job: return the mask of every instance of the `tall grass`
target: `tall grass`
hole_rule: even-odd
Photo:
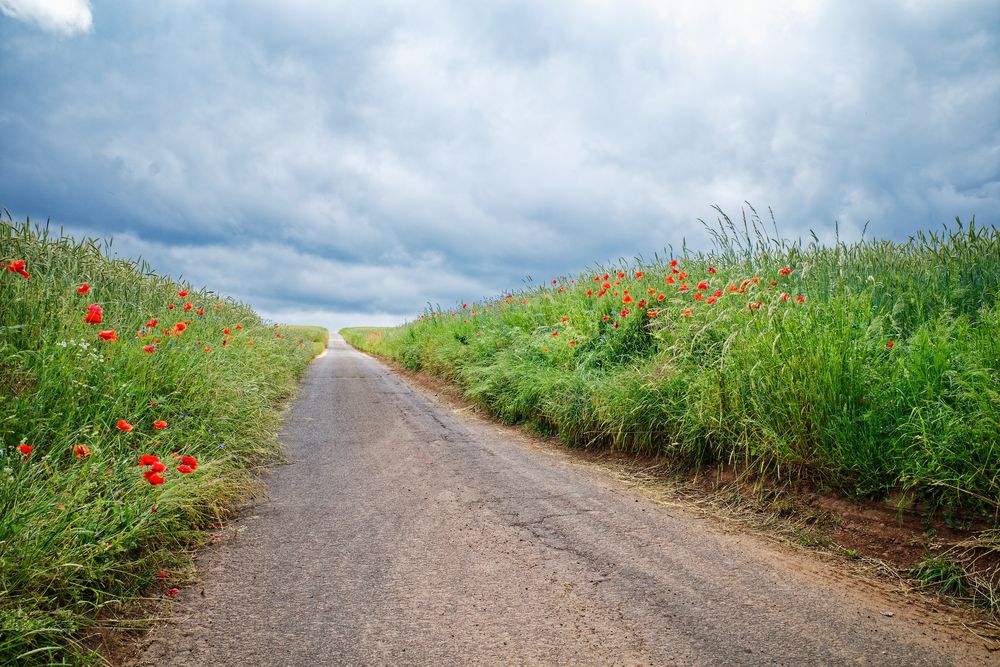
[[[178,550],[197,542],[200,530],[223,520],[234,504],[255,488],[253,469],[280,456],[276,436],[281,402],[289,396],[313,352],[296,333],[268,327],[247,307],[207,291],[198,291],[152,272],[146,264],[110,258],[100,242],[67,238],[9,217],[0,224],[0,663],[65,664],[97,661],[80,644],[81,633],[101,612],[143,595],[162,595],[177,583]],[[148,484],[137,464],[141,454],[156,454],[166,466],[161,486]],[[103,307],[103,322],[97,325],[82,322],[90,303]],[[195,456],[198,469],[186,475],[176,469],[179,456]],[[22,259],[30,278],[2,269]],[[118,341],[102,341],[97,331],[116,329]],[[130,433],[116,427],[121,418],[135,426]],[[177,322],[188,323],[183,333],[170,333]],[[24,444],[34,447],[26,457],[17,447]],[[154,429],[153,420],[167,422],[165,430]],[[76,291],[83,282],[90,285],[87,295]]]
[[[1000,318],[997,303],[1000,274],[1000,236],[996,228],[961,224],[912,237],[908,242],[868,241],[832,244],[789,242],[769,233],[755,214],[740,226],[723,215],[711,229],[715,243],[711,251],[603,266],[535,288],[452,309],[428,309],[415,321],[394,329],[347,329],[341,333],[355,346],[397,360],[409,368],[432,372],[460,385],[467,395],[509,422],[528,422],[577,446],[599,446],[667,456],[684,466],[729,465],[771,480],[807,480],[859,496],[884,497],[896,491],[940,509],[978,512],[996,522],[1000,501]]]

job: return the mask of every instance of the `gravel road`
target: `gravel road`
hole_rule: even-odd
[[[139,665],[154,665],[654,665],[912,665],[991,664],[991,656],[961,632],[930,621],[927,611],[836,571],[836,566],[752,536],[728,533],[711,521],[658,505],[634,493],[606,472],[449,408],[334,336],[329,353],[312,364],[288,416],[282,438],[293,463],[279,467],[268,477],[269,497],[233,525],[233,537],[198,559],[200,583],[186,588],[173,601],[174,619],[153,632]]]

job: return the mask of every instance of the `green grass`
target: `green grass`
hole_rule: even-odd
[[[667,257],[601,266],[536,287],[463,306],[428,309],[415,321],[394,329],[345,329],[341,334],[353,345],[456,383],[467,395],[507,422],[523,422],[560,435],[570,445],[604,447],[669,457],[680,466],[731,465],[762,480],[806,481],[856,496],[883,497],[900,492],[910,501],[977,514],[996,523],[1000,502],[1000,237],[996,228],[958,225],[898,243],[875,241],[831,245],[784,241],[766,232],[757,218],[738,226],[723,216],[715,229],[713,250]]]
[[[311,344],[313,355],[317,356],[327,349],[329,338],[329,332],[326,328],[318,326],[290,325],[283,325],[281,328],[289,332],[291,335],[300,337]]]
[[[0,664],[58,664],[99,663],[79,642],[100,612],[120,612],[121,604],[145,596],[162,597],[173,585],[183,585],[183,550],[202,541],[202,530],[228,518],[234,505],[257,489],[256,468],[281,458],[276,436],[282,403],[290,397],[313,352],[321,330],[266,327],[250,308],[210,292],[198,291],[152,272],[147,265],[109,258],[99,242],[61,237],[9,218],[0,223],[0,580]],[[136,462],[141,454],[157,454],[166,466],[163,485],[149,485]],[[198,469],[187,475],[178,471],[176,456],[196,456]],[[90,303],[103,307],[103,322],[95,325],[82,322]],[[29,278],[2,268],[23,259]],[[100,341],[98,331],[116,329],[118,341]],[[116,428],[121,418],[135,425],[131,433]],[[185,320],[188,324],[181,334],[164,333]],[[16,448],[24,443],[34,446],[27,458]],[[90,455],[74,456],[76,445],[85,445]],[[164,430],[153,429],[154,419],[168,422]],[[76,292],[83,282],[91,286],[87,295]]]

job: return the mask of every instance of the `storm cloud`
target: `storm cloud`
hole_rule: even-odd
[[[744,201],[773,210],[783,236],[817,235],[856,238],[867,222],[869,235],[897,239],[960,217],[996,225],[1000,206],[1000,6],[991,1],[853,3],[792,1],[771,3],[697,2],[304,2],[57,3],[66,11],[38,11],[44,3],[0,0],[0,77],[7,95],[0,116],[0,203],[18,216],[52,219],[75,233],[114,236],[118,253],[144,257],[158,268],[251,303],[268,317],[334,325],[401,322],[429,303],[447,305],[519,287],[527,275],[541,281],[606,259],[709,243],[698,219],[712,216],[712,203],[737,214]]]

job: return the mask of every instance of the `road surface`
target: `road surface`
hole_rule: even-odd
[[[174,619],[154,632],[139,664],[148,665],[713,665],[913,665],[990,664],[991,656],[961,632],[930,623],[925,612],[835,571],[836,566],[753,537],[723,531],[711,521],[661,506],[631,491],[604,472],[447,407],[335,337],[328,354],[312,363],[281,434],[292,463],[278,468],[268,477],[269,497],[235,523],[235,536],[199,559],[199,584],[185,588],[173,601]]]

